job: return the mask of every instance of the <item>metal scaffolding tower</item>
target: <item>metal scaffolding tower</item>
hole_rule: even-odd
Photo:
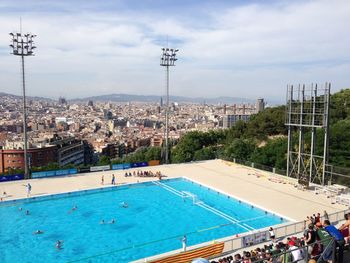
[[[327,82],[324,87],[320,87],[312,85],[308,88],[303,85],[294,88],[293,85],[287,86],[286,115],[286,122],[285,124],[288,128],[288,141],[287,164],[287,176],[297,178],[300,185],[308,187],[310,182],[318,183],[322,185],[326,183],[326,176],[328,164],[329,119],[330,91],[331,85]],[[316,136],[323,135],[323,142],[316,143]]]

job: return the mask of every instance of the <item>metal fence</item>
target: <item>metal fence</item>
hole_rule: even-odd
[[[233,238],[217,240],[225,242],[224,251],[224,255],[232,253],[237,250],[253,245],[261,244],[268,241],[267,239],[262,239],[261,236],[267,236],[268,229],[259,230],[241,235]],[[282,225],[275,227],[274,230],[277,239],[286,237],[301,233],[307,228],[306,221],[301,221],[293,223],[286,223]],[[339,223],[340,221],[344,220],[344,215],[350,212],[350,208],[345,210],[329,214],[329,218],[330,222],[334,225]],[[248,243],[244,242],[247,240],[253,240],[253,242]],[[320,219],[324,220],[324,216]]]
[[[146,250],[152,247],[160,246],[165,242],[178,242],[179,236],[175,236],[157,240],[156,240],[141,244],[134,244],[129,247],[127,247],[110,251],[84,258],[68,261],[71,262],[103,262],[119,256],[128,251],[132,251],[134,249],[144,249]],[[223,254],[219,257],[223,257],[226,255],[231,254],[240,249],[244,249],[254,244],[251,243],[246,244],[246,240],[257,240],[260,242],[252,242],[255,244],[253,245],[262,244],[269,238],[261,239],[261,237],[268,237],[267,228],[262,230],[259,230],[231,238],[224,238],[215,241],[218,242],[224,242],[224,247]],[[279,239],[301,233],[306,229],[306,221],[300,221],[302,222],[286,223],[274,228],[276,238]],[[339,221],[344,220],[344,214],[350,212],[349,209],[330,214],[329,213],[329,218],[332,224],[337,224]],[[188,250],[195,249],[209,244],[212,242],[206,242],[206,243],[195,245],[188,248]],[[173,255],[180,252],[178,250],[167,253],[167,255]],[[133,262],[147,262],[148,258],[137,260]],[[284,258],[290,258],[289,255],[292,251],[284,251],[283,253],[288,255]],[[164,255],[152,256],[152,260],[165,256]],[[196,232],[188,233],[187,236],[201,234]],[[278,262],[276,254],[276,261],[272,262]],[[292,261],[286,261],[287,263]]]
[[[330,165],[327,165],[325,173],[326,175],[326,183],[329,184],[333,184],[335,183],[343,185],[350,187],[350,168],[346,167],[338,167]],[[226,158],[223,160],[229,161],[249,167],[265,171],[284,176],[286,177],[287,172],[286,170],[268,166],[266,165],[260,164],[245,160],[241,160],[236,158]],[[292,178],[294,177],[289,177]]]

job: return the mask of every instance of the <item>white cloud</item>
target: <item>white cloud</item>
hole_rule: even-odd
[[[124,92],[140,94],[160,94],[164,92],[164,71],[159,65],[160,46],[166,44],[166,35],[169,34],[169,45],[180,48],[178,64],[171,72],[171,92],[176,95],[201,96],[216,96],[220,95],[253,97],[264,96],[284,99],[285,87],[289,83],[330,81],[334,83],[334,90],[349,87],[350,52],[350,38],[348,26],[350,22],[350,1],[331,1],[312,1],[271,4],[254,4],[209,10],[204,20],[202,16],[187,16],[163,14],[158,10],[141,12],[105,11],[90,11],[64,13],[51,11],[38,13],[32,12],[23,16],[24,30],[29,29],[38,35],[36,57],[26,59],[28,78],[28,94],[55,97],[62,95],[69,97]],[[19,61],[2,51],[0,55],[0,91],[15,92],[19,81],[14,81],[19,75]],[[8,32],[16,29],[19,14],[13,12],[0,15],[0,50],[6,50],[9,42]]]

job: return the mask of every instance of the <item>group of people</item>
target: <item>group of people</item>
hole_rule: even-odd
[[[136,173],[136,176],[141,177],[161,177],[162,175],[160,171],[153,172],[151,171],[139,171],[135,172],[134,170],[133,174],[134,172],[134,177]]]
[[[30,211],[28,210],[26,210],[25,213],[25,215],[30,215]],[[19,206],[18,211],[23,211],[23,209],[24,208],[20,207]]]
[[[111,184],[113,185],[117,184],[116,183],[115,175],[113,173],[111,179]],[[105,179],[103,174],[101,177],[101,185],[104,185]]]
[[[284,241],[277,241],[272,228],[269,229],[271,241],[269,245],[249,251],[245,251],[241,254],[238,253],[232,256],[222,258],[217,261],[211,261],[211,263],[250,263],[255,261],[265,263],[283,263],[287,262],[310,263],[315,263],[322,256],[322,260],[325,262],[332,263],[333,256],[333,240],[335,240],[335,244],[337,247],[337,257],[342,258],[344,245],[347,244],[350,238],[348,229],[350,226],[350,213],[345,215],[346,222],[339,228],[336,228],[330,221],[327,212],[325,211],[322,219],[320,213],[307,217],[305,230],[303,236],[299,238],[295,237],[289,237]]]
[[[63,247],[63,242],[65,241],[61,240],[57,240],[55,244],[55,246],[57,250],[61,250]],[[39,229],[35,231],[34,230],[33,235],[39,235],[44,234],[44,231]],[[76,206],[75,204],[69,211],[68,213],[71,213],[77,210],[78,208],[77,204]],[[29,215],[29,210],[26,210],[26,215]],[[22,209],[20,206],[19,211],[22,211]]]

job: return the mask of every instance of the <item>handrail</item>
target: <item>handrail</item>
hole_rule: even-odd
[[[240,249],[251,246],[250,245],[246,246],[243,242],[245,238],[249,237],[254,237],[254,235],[258,235],[269,231],[266,229],[268,228],[260,230],[254,231],[250,233],[244,233],[241,235],[231,238],[225,238],[219,240],[225,242],[225,249],[222,256],[230,254]],[[276,238],[280,238],[290,236],[296,234],[301,233],[305,230],[306,226],[306,221],[300,221],[288,224],[284,224],[280,226],[274,227],[274,231],[276,235]],[[346,209],[341,211],[340,211],[329,214],[329,219],[332,224],[336,224],[343,220],[344,220],[344,214],[349,213],[350,209]],[[260,244],[267,241],[268,240],[262,241],[252,244],[253,245]],[[323,220],[324,218],[322,215],[321,219]]]
[[[246,247],[243,243],[244,238],[249,236],[256,235],[267,232],[267,228],[262,230],[256,230],[249,233],[244,233],[237,236],[233,238],[224,238],[216,240],[218,242],[223,242],[225,243],[223,256],[230,254],[239,249]],[[71,262],[79,262],[88,260],[93,258],[97,258],[118,253],[132,249],[137,248],[145,247],[153,244],[157,244],[165,241],[169,241],[174,239],[178,239],[184,235],[182,234],[157,240],[153,240],[145,243],[137,244],[131,246],[113,250],[94,255],[79,259],[68,261]],[[274,227],[275,233],[277,238],[284,237],[303,232],[305,228],[305,221],[301,221],[288,224],[284,224],[280,226]],[[344,214],[350,212],[350,209],[344,210],[329,214],[329,218],[332,223],[336,223],[344,219]],[[194,234],[199,234],[203,232],[208,231],[219,228],[229,226],[235,223],[229,223],[215,226],[208,228],[194,231],[186,233],[187,236]]]

